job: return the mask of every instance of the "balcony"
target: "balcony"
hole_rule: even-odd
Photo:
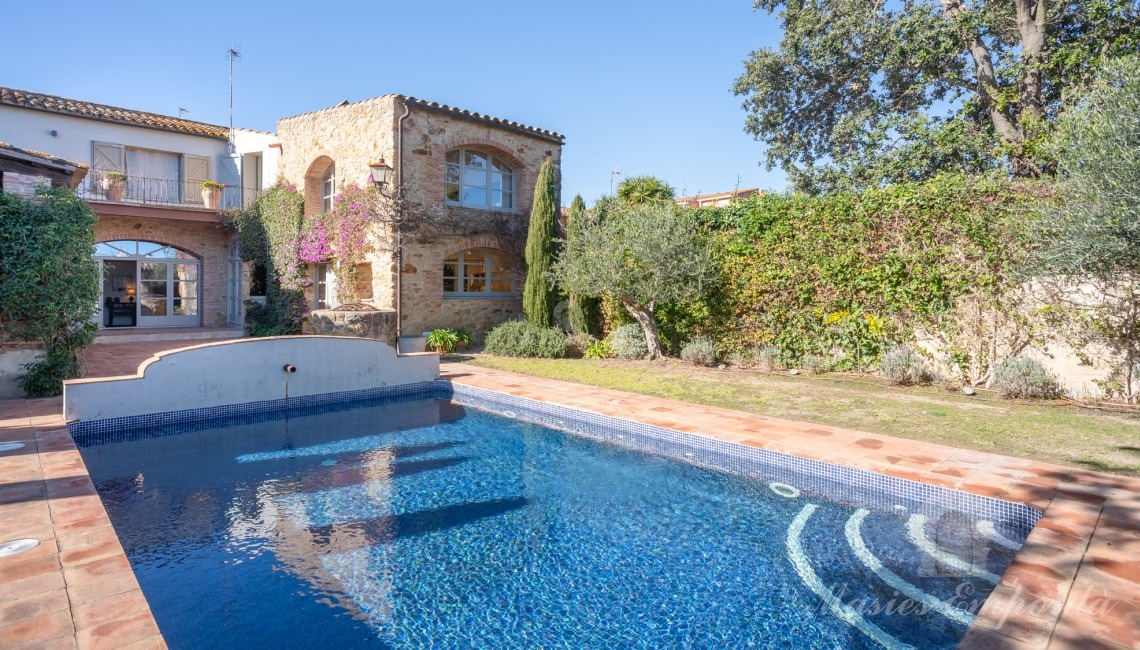
[[[249,205],[260,192],[252,189],[226,185],[222,190],[216,207],[207,205],[198,181],[188,181],[120,175],[93,169],[87,175],[76,190],[79,197],[86,200],[144,206],[158,206],[187,209],[207,209],[222,210]]]

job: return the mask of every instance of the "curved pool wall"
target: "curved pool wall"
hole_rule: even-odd
[[[432,353],[398,355],[395,349],[381,341],[351,337],[306,335],[227,340],[160,352],[141,364],[137,374],[117,377],[69,380],[64,382],[63,397],[64,418],[70,420],[98,420],[175,412],[192,403],[195,411],[213,408],[244,408],[253,403],[363,389],[381,389],[433,380],[439,376],[439,355]]]

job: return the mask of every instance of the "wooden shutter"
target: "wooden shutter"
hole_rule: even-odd
[[[187,203],[203,203],[202,192],[199,186],[201,182],[210,180],[210,160],[204,157],[189,155],[183,155],[184,172],[183,176],[185,189],[183,195],[183,201]]]
[[[124,154],[124,145],[107,143],[93,141],[92,169],[103,172],[116,172],[125,173]]]

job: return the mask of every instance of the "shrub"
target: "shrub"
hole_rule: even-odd
[[[303,295],[300,291],[284,289],[276,286],[270,286],[265,302],[253,301],[246,302],[245,331],[248,336],[258,337],[301,334],[301,321],[306,305]]]
[[[755,350],[754,359],[755,365],[767,371],[772,371],[783,368],[780,359],[779,350],[773,346],[764,346]]]
[[[583,353],[584,358],[602,359],[605,358],[612,358],[615,354],[614,350],[606,340],[600,340],[593,343],[588,346]]]
[[[599,341],[593,336],[584,332],[578,332],[568,336],[566,342],[568,355],[576,357],[580,357],[585,356],[586,351]]]
[[[890,383],[901,386],[930,384],[935,378],[934,373],[930,370],[925,361],[918,353],[908,346],[904,345],[895,345],[884,354],[880,363],[880,370]]]
[[[1044,367],[1038,360],[1024,356],[1018,356],[995,364],[992,385],[1003,397],[1019,399],[1052,399],[1060,397],[1064,392],[1057,378]]]
[[[612,332],[608,339],[610,346],[618,357],[625,359],[644,359],[648,354],[648,348],[643,330],[639,324],[633,323],[623,325]]]
[[[486,336],[484,349],[487,353],[502,356],[556,358],[565,357],[567,350],[566,335],[560,330],[544,327],[523,321],[509,321],[499,325],[488,332]]]
[[[464,329],[441,328],[431,331],[427,337],[426,344],[427,349],[433,351],[441,353],[450,353],[455,351],[459,348],[461,344],[465,346],[470,343],[470,334]]]
[[[821,356],[812,354],[808,354],[803,357],[802,364],[802,368],[813,374],[817,374],[825,372],[828,370],[828,364],[827,359]]]
[[[748,367],[753,365],[755,361],[754,356],[754,350],[749,349],[743,351],[739,350],[735,350],[726,355],[725,359],[728,364],[735,367]]]
[[[67,350],[61,350],[57,349],[47,353],[31,362],[23,366],[25,373],[16,379],[20,388],[24,390],[29,397],[41,397],[59,395],[63,380],[80,376],[80,365],[75,354]]]
[[[710,367],[716,365],[718,360],[718,351],[716,345],[710,339],[699,337],[690,341],[682,350],[680,357],[685,361],[700,366],[705,366]]]

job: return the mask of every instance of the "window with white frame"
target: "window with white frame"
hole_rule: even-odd
[[[514,171],[500,159],[485,152],[471,149],[461,148],[447,152],[445,159],[445,190],[447,203],[467,207],[497,210],[513,210],[514,184]]]
[[[315,275],[314,279],[315,297],[315,309],[328,309],[336,307],[335,292],[335,276],[332,264],[325,263],[315,265]]]
[[[514,269],[507,257],[500,252],[488,249],[470,249],[450,256],[444,260],[443,283],[443,295],[448,296],[508,296],[514,293]]]
[[[335,170],[335,164],[330,164],[322,177],[321,188],[322,204],[322,211],[331,211],[334,198],[336,193]]]

